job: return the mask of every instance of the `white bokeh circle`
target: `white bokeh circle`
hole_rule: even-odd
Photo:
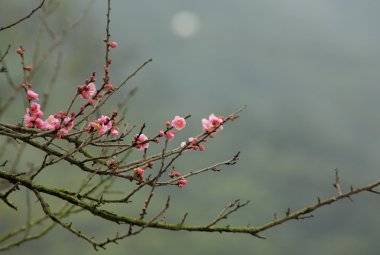
[[[174,33],[175,34],[180,37],[184,39],[190,38],[194,35],[199,31],[200,25],[199,19],[195,13],[188,11],[180,11],[173,16],[171,24],[172,29]]]

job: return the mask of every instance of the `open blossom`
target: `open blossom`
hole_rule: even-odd
[[[176,129],[178,130],[182,130],[185,126],[186,124],[186,120],[182,117],[178,116],[174,116],[176,117],[171,121],[171,125]]]
[[[45,120],[45,124],[44,128],[48,130],[56,130],[60,128],[60,119],[56,118],[55,115],[51,115]]]
[[[73,128],[74,124],[74,119],[69,117],[65,117],[62,123],[61,124],[61,129],[59,131],[60,134],[66,134]]]
[[[185,185],[187,184],[187,180],[184,178],[180,178],[182,179],[178,180],[177,184],[179,188],[181,188]]]
[[[223,124],[224,119],[223,117],[219,117],[214,114],[210,114],[208,119],[203,118],[202,121],[202,127],[203,131],[211,132],[215,131],[219,131],[223,129],[222,122]]]
[[[143,178],[145,171],[143,168],[139,167],[137,169],[136,167],[133,171],[133,174],[134,176],[139,178]]]
[[[38,103],[33,102],[27,109],[27,114],[31,115],[30,116],[35,118],[39,118],[43,116],[43,112],[41,111],[40,106]]]
[[[27,113],[24,116],[24,122],[26,127],[31,128],[37,128],[41,129],[45,128],[45,122],[41,119],[39,117],[31,116]]]
[[[35,118],[32,118],[27,112],[24,116],[24,121],[25,127],[32,128],[34,127],[34,122]]]
[[[143,150],[148,148],[149,147],[149,143],[148,142],[144,142],[148,140],[148,137],[146,135],[142,134],[139,134],[135,136],[136,141],[136,145],[135,146],[137,150]]]
[[[110,117],[102,115],[101,117],[94,121],[89,123],[89,129],[98,131],[99,135],[102,135],[108,131],[112,128],[112,122],[110,118]],[[113,133],[117,135],[119,130],[116,130],[115,129]],[[117,134],[116,134],[116,131],[117,131]]]
[[[96,87],[94,83],[88,83],[90,84],[85,84],[78,87],[78,92],[80,97],[84,99],[88,99],[93,96],[95,95],[96,91]]]
[[[35,92],[31,90],[27,90],[27,97],[29,101],[34,100],[38,100],[38,96],[40,96]]]

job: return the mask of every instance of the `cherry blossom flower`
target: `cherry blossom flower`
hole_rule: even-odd
[[[133,170],[133,174],[134,176],[142,179],[144,175],[145,171],[143,168],[139,167],[137,168],[136,168]]]
[[[35,122],[35,127],[40,129],[44,129],[45,127],[45,123],[42,119],[38,118],[36,118],[34,122]]]
[[[35,118],[32,118],[27,112],[24,116],[24,121],[25,127],[30,128],[34,127],[34,122]]]
[[[117,127],[113,127],[110,132],[111,136],[118,136],[119,134],[119,129]]]
[[[211,132],[218,131],[222,130],[223,128],[222,124],[224,120],[224,118],[223,117],[219,117],[214,114],[210,114],[208,119],[203,118],[202,121],[202,127],[203,131]]]
[[[148,142],[144,142],[148,140],[148,137],[146,135],[142,134],[139,134],[135,136],[136,144],[135,146],[137,150],[143,150],[148,148],[149,147],[149,143]]]
[[[33,102],[27,109],[27,114],[28,114],[32,117],[39,118],[43,116],[43,112],[41,111],[40,106],[38,103]]]
[[[171,125],[176,129],[178,130],[182,130],[186,125],[186,120],[182,117],[178,116],[174,116],[176,117],[171,121]]]
[[[99,135],[102,135],[108,131],[112,128],[112,122],[110,118],[110,117],[102,115],[100,118],[94,121],[89,123],[88,129],[90,130],[94,130],[98,131]],[[118,135],[118,131],[116,128],[111,135]]]
[[[25,127],[30,128],[35,128],[44,129],[45,127],[45,122],[41,119],[39,117],[31,116],[27,113],[24,116],[24,121]]]
[[[223,126],[221,126],[224,120],[224,118],[222,117],[218,117],[214,114],[211,114],[209,117],[209,121],[211,122],[214,127],[218,127],[218,129],[222,130],[223,128]]]
[[[60,120],[54,115],[50,115],[45,121],[45,126],[44,128],[48,130],[56,130],[60,128]]]
[[[74,119],[69,117],[68,117],[64,118],[64,119],[61,124],[61,128],[58,133],[61,135],[64,134],[68,134],[69,131],[73,128],[74,124]]]
[[[34,100],[38,100],[38,96],[40,96],[35,92],[31,90],[27,90],[27,97],[29,101]]]
[[[85,84],[78,87],[78,92],[80,97],[84,99],[88,99],[93,96],[95,95],[96,91],[96,87],[94,83],[88,83],[90,84]]]

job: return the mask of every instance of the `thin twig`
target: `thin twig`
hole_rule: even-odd
[[[42,0],[41,3],[26,16],[20,19],[15,22],[3,27],[0,27],[0,31],[11,28],[12,27],[16,25],[29,18],[38,10],[43,6],[46,0]]]

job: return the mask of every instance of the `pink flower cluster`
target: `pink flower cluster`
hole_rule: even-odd
[[[215,114],[210,114],[208,119],[203,118],[202,121],[202,127],[203,131],[211,133],[212,132],[216,132],[222,130],[223,128],[222,123],[223,125],[224,117],[220,116],[216,116]]]
[[[170,129],[172,129],[173,128],[177,130],[182,130],[186,125],[186,119],[177,115],[174,118],[171,122],[167,121],[166,124],[166,131],[162,130],[158,131],[157,137],[151,140],[157,143],[161,142],[157,138],[165,136],[165,137],[168,141],[172,141],[176,135],[176,131]],[[148,148],[149,146],[149,139],[146,135],[142,134],[139,134],[135,135],[135,146],[137,150],[143,150]]]
[[[148,148],[149,147],[149,143],[147,142],[149,139],[146,135],[142,134],[137,134],[135,137],[135,144],[136,142],[135,146],[137,150],[144,150]]]
[[[117,136],[119,133],[118,128],[114,126],[114,122],[110,117],[102,115],[101,117],[94,121],[89,123],[87,130],[90,132],[94,131],[98,131],[98,135],[102,135],[109,131],[112,136]]]
[[[96,93],[97,92],[95,84],[91,82],[92,83],[81,85],[78,88],[78,93],[81,98],[85,99],[89,99],[89,98],[94,96]]]
[[[185,187],[183,186],[187,184],[187,180],[183,177],[181,177],[177,182],[177,186],[180,188]],[[169,177],[172,178],[176,178],[181,176],[181,173],[177,171],[173,171],[169,173]]]
[[[177,184],[179,188],[180,188],[184,187],[187,183],[187,180],[184,178],[180,178],[182,179],[178,180]]]
[[[41,118],[44,114],[41,109],[41,106],[35,102],[31,102],[29,106],[26,110],[26,114],[24,116],[24,123],[26,127],[31,128],[36,128],[48,130],[58,130],[57,136],[62,137],[62,134],[66,134],[73,128],[74,124],[74,116],[68,117],[67,118],[66,113],[61,112],[61,113],[49,116],[46,120],[42,120]],[[35,92],[29,89],[26,90],[28,100],[31,101],[38,100],[39,95]]]

